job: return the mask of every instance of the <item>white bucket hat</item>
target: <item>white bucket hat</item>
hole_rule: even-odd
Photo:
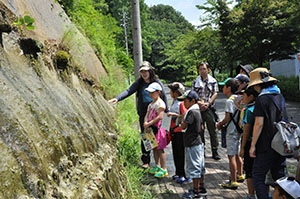
[[[295,182],[295,178],[291,177],[285,177],[278,179],[276,182],[279,186],[295,199],[300,198],[300,185],[296,180]]]

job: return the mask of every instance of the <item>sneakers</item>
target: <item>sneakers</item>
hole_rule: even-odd
[[[216,150],[215,152],[214,150],[212,157],[214,160],[220,160],[221,158]]]
[[[238,183],[237,182],[227,181],[229,182],[225,182],[221,184],[222,187],[226,189],[234,189],[234,190],[238,188]]]
[[[193,180],[190,178],[180,177],[175,181],[180,184],[187,183],[191,182]]]
[[[202,197],[199,193],[195,193],[192,189],[192,191],[187,192],[183,194],[182,198],[189,199],[202,199]]]
[[[161,168],[157,166],[154,167],[149,170],[150,175],[151,174],[155,174],[159,172]]]
[[[245,178],[246,178],[245,174],[241,174],[243,175],[237,176],[237,182],[241,182],[240,183],[244,182]]]
[[[207,192],[206,188],[202,187],[200,187],[200,191],[199,191],[198,195],[202,197],[207,196]],[[194,190],[192,189],[187,190],[190,192],[194,192]]]
[[[199,195],[202,196],[207,196],[207,191],[205,187],[200,187],[200,190]]]
[[[157,178],[162,178],[168,176],[167,168],[166,170],[165,170],[161,168],[160,169],[154,176]]]
[[[172,178],[173,180],[178,181],[176,180],[180,177],[177,175],[173,175]]]

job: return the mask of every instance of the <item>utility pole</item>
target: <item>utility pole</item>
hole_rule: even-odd
[[[141,33],[140,14],[140,7],[139,0],[131,0],[132,14],[132,18],[133,28],[132,32],[133,40],[133,49],[134,65],[134,69],[135,79],[138,79],[139,77],[139,68],[142,63],[142,56],[143,58],[142,51],[142,42]]]
[[[128,20],[127,13],[125,11],[124,6],[122,9],[122,21],[121,26],[123,27],[124,33],[125,44],[126,50],[127,55],[129,55],[128,47],[128,43],[127,28],[127,18]]]

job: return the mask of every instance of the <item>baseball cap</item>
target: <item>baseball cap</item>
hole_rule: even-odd
[[[219,85],[224,86],[229,79],[232,79],[229,77],[227,78],[222,82],[218,82]]]
[[[249,77],[247,75],[243,74],[239,74],[234,78],[240,81],[241,83],[245,83],[243,82],[248,83],[250,82],[250,81]]]
[[[294,177],[285,177],[278,179],[275,184],[277,184],[290,195],[295,199],[300,198],[300,185],[297,181],[296,182]]]
[[[183,100],[187,98],[194,99],[197,101],[199,100],[199,96],[198,95],[195,91],[191,90],[187,90],[183,95],[177,98],[179,100]]]
[[[141,67],[140,65],[139,71],[146,70],[146,71],[151,69],[152,66],[151,66],[150,62],[146,61],[143,61]]]
[[[173,83],[168,85],[169,88],[173,91],[178,91],[180,94],[181,95],[184,93],[185,89],[185,88],[181,83],[177,82],[173,82]]]
[[[149,92],[160,91],[162,91],[162,88],[160,84],[156,82],[154,82],[150,84],[145,90]]]

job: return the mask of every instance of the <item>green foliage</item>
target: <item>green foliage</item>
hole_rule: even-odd
[[[22,31],[24,27],[28,30],[34,30],[35,26],[33,24],[35,21],[36,20],[28,15],[23,16],[25,17],[20,17],[16,20],[18,21],[13,22],[13,26],[14,25],[21,28]]]
[[[139,199],[149,199],[154,198],[151,191],[152,188],[151,185],[142,185],[145,172],[140,166],[139,168],[141,151],[140,148],[140,137],[139,130],[138,117],[135,106],[135,97],[133,94],[132,96],[120,102],[114,107],[116,112],[116,127],[120,133],[118,143],[118,148],[120,160],[122,164],[126,170],[126,174],[128,182],[126,185],[128,190],[126,198]],[[102,84],[109,99],[112,98],[125,89],[129,86],[122,77],[122,75],[118,76],[108,76],[105,80],[104,78],[100,80]]]
[[[286,100],[296,101],[300,102],[300,97],[299,99],[300,94],[300,90],[299,85],[300,85],[300,81],[299,77],[293,76],[295,77],[291,77],[277,76],[279,77],[275,77],[279,80],[278,85],[280,89]]]
[[[65,8],[72,19],[77,25],[83,34],[84,34],[88,37],[98,56],[101,60],[107,70],[111,70],[111,66],[115,65],[119,62],[120,63],[130,64],[129,58],[125,58],[125,56],[118,56],[118,51],[124,51],[124,48],[119,47],[115,40],[116,34],[120,34],[122,31],[117,22],[114,18],[107,14],[108,10],[108,6],[104,0],[96,0],[98,1],[90,0],[71,0],[67,1],[62,1]],[[119,60],[124,58],[126,60]],[[126,65],[125,68],[130,66]]]
[[[177,11],[173,7],[166,5],[160,4],[149,8],[149,14],[148,19],[146,18],[144,22],[145,24],[142,30],[143,32],[143,44],[144,56],[146,60],[150,61],[157,71],[160,77],[166,79],[170,77],[168,75],[173,66],[178,65],[171,61],[168,57],[166,50],[168,46],[172,46],[175,39],[189,31],[194,30],[194,27]],[[179,67],[183,67],[183,63],[180,63]]]

